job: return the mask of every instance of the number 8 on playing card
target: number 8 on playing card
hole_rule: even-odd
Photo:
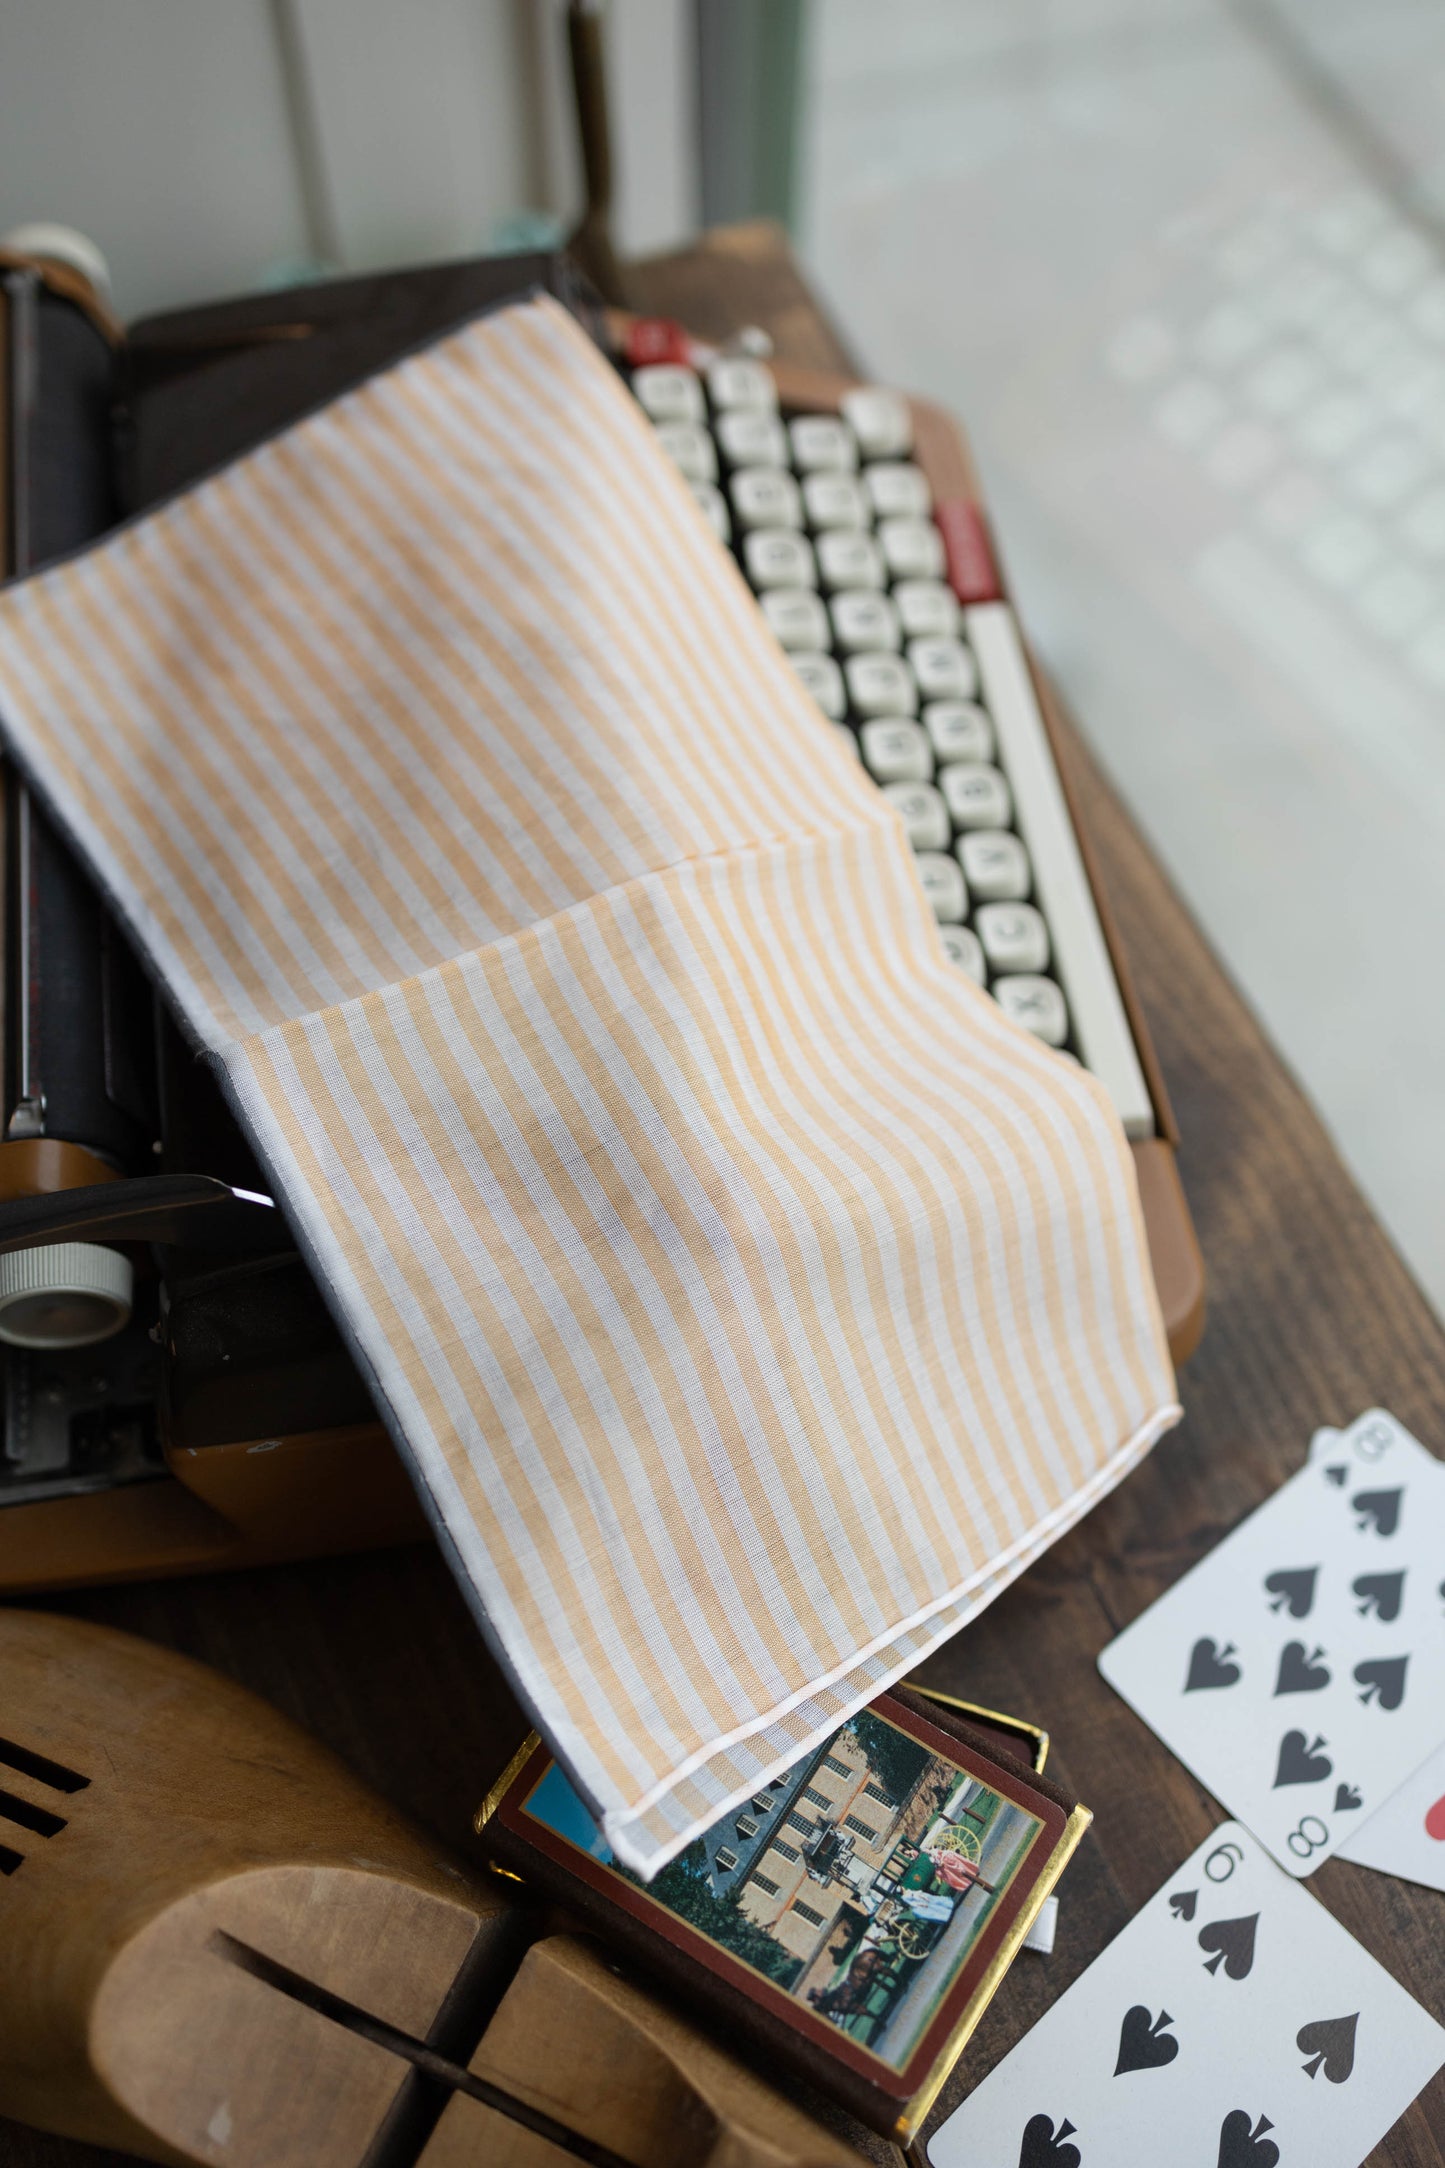
[[[1101,1654],[1100,1670],[1164,1741],[1294,1876],[1308,1875],[1353,1835],[1434,1750],[1445,1722],[1445,1634],[1439,1590],[1445,1573],[1445,1468],[1384,1411],[1372,1411],[1345,1432],[1324,1432],[1310,1461]]]

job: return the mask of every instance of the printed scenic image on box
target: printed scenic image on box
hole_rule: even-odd
[[[872,1710],[866,1710],[780,1778],[721,1819],[645,1886],[619,1865],[563,1772],[550,1760],[520,1811],[790,1996],[799,2006],[898,2070],[907,2064],[1044,1830],[1042,1820]]]

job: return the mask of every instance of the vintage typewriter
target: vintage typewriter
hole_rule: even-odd
[[[76,237],[36,231],[0,252],[5,573],[22,574],[68,553],[477,311],[541,286],[562,298],[610,350],[809,686],[903,816],[949,954],[1021,1022],[1093,1069],[1111,1093],[1132,1143],[1161,1301],[1176,1360],[1188,1355],[1202,1324],[1203,1272],[1175,1166],[1173,1117],[1054,753],[1054,720],[1008,603],[966,448],[946,414],[879,389],[696,343],[679,326],[603,310],[565,257],[503,258],[330,283],[153,319],[122,335],[102,300],[102,271]],[[150,991],[129,944],[21,778],[4,772],[3,1106],[0,1110],[0,1354],[5,1408],[0,1467],[0,1592],[236,1565],[421,1537],[427,1527],[358,1372],[219,1092]]]

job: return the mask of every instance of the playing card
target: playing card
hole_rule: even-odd
[[[926,2149],[933,2168],[1182,2168],[1356,2168],[1445,2061],[1445,2033],[1309,1894],[1285,1877],[1242,1826],[1229,1823],[1216,1830],[1021,2042],[933,2135]]]
[[[1340,1857],[1445,1891],[1445,1748],[1444,1744],[1340,1846]],[[1317,1431],[1310,1445],[1311,1461],[1342,1450],[1342,1433],[1326,1428]],[[1377,1409],[1361,1420],[1361,1425],[1396,1421]],[[1445,1588],[1441,1586],[1441,1617],[1445,1620]]]
[[[1385,1412],[1374,1410],[1340,1433],[1322,1433],[1307,1464],[1101,1654],[1100,1671],[1170,1747],[1293,1875],[1306,1876],[1338,1849],[1429,1755],[1445,1734],[1445,1644],[1440,1586],[1445,1577],[1445,1468]]]
[[[1445,1892],[1445,1749],[1442,1745],[1340,1848],[1340,1857]]]

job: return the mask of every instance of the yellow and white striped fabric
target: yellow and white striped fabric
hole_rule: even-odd
[[[746,590],[611,370],[562,310],[540,298],[474,324],[352,394],[91,552],[0,597],[0,716],[9,744],[80,847],[228,1083],[504,1662],[624,1860],[647,1872],[957,1628],[1118,1479],[1177,1415],[1127,1146],[1099,1087],[1010,1025],[944,958],[899,822],[804,694]]]

